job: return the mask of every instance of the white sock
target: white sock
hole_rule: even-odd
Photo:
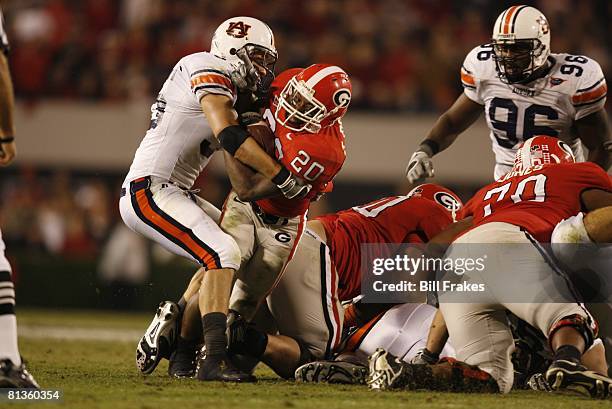
[[[21,365],[21,358],[18,350],[17,335],[17,328],[16,317],[14,313],[14,291],[12,281],[1,280],[0,283],[0,359],[9,358],[16,365]],[[0,273],[4,276],[5,274]]]

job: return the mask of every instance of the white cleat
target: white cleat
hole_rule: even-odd
[[[180,312],[178,305],[170,301],[165,301],[160,304],[154,317],[151,323],[138,343],[136,354],[136,364],[139,370],[144,374],[148,374],[152,373],[162,358],[169,358],[176,341],[177,337]]]

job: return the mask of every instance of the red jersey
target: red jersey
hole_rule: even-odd
[[[339,297],[341,301],[349,300],[360,294],[362,272],[360,268],[361,258],[361,245],[368,243],[421,243],[426,242],[440,232],[452,222],[451,214],[441,206],[430,200],[419,197],[395,196],[381,199],[362,206],[358,206],[338,213],[317,218],[323,225],[326,231],[327,241],[339,279]]]
[[[594,188],[612,191],[610,176],[597,165],[590,162],[581,162],[532,167],[527,174],[514,176],[510,174],[506,177],[479,190],[462,210],[461,217],[473,216],[473,228],[489,222],[504,222],[519,226],[526,230],[539,242],[548,243],[555,226],[561,221],[582,211],[580,196],[582,191]]]
[[[293,174],[298,176],[308,183],[312,185],[312,189],[306,197],[298,199],[289,199],[279,196],[263,199],[256,202],[259,207],[265,212],[273,215],[285,217],[293,217],[306,213],[311,201],[319,193],[331,191],[332,185],[331,181],[340,170],[346,158],[344,143],[345,138],[340,121],[330,126],[323,128],[316,134],[305,132],[295,132],[285,127],[276,121],[274,114],[275,108],[275,101],[286,84],[293,76],[286,73],[293,74],[297,70],[291,69],[280,74],[274,82],[270,108],[266,110],[263,116],[275,135],[275,157],[281,163]]]

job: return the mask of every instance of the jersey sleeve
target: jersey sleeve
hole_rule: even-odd
[[[571,102],[575,111],[574,119],[578,120],[591,114],[603,108],[606,102],[607,88],[605,77],[599,64],[595,61],[587,58],[587,62],[580,67],[584,70],[577,80],[576,90],[571,97]]]
[[[585,189],[594,188],[612,192],[612,181],[611,176],[604,171],[601,167],[596,164],[589,162],[583,162],[581,163],[576,163],[575,166],[581,168],[581,172],[579,174],[579,183],[583,185]]]
[[[191,89],[198,101],[201,101],[202,97],[209,94],[225,95],[233,101],[236,99],[236,90],[229,76],[229,73],[222,67],[206,60],[209,59],[200,58],[196,55],[192,55],[185,58],[183,62],[186,69],[189,75]]]
[[[461,220],[467,218],[465,217],[473,216],[477,202],[477,200],[478,194],[474,196],[465,204],[463,208],[461,208],[457,216],[457,220]]]
[[[483,49],[483,46],[478,46],[468,53],[461,67],[460,73],[461,83],[463,87],[465,95],[471,100],[479,104],[484,105],[484,100],[481,95],[479,74],[482,70],[482,65],[484,61],[479,60],[479,55],[493,57],[489,56],[493,53],[487,49]]]

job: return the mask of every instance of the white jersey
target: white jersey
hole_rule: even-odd
[[[126,177],[126,182],[145,176],[156,176],[174,183],[184,188],[191,188],[197,177],[208,163],[211,156],[220,147],[203,113],[200,103],[202,97],[208,94],[226,95],[236,102],[236,90],[230,79],[231,64],[207,52],[199,52],[184,57],[176,64],[161,90],[156,101],[151,108],[151,125],[135,154],[134,160]]]
[[[501,81],[498,75],[491,45],[483,45],[475,48],[468,54],[461,69],[461,79],[465,95],[475,102],[484,105],[486,121],[491,131],[490,136],[498,167],[502,169],[513,165],[515,153],[520,143],[536,135],[547,135],[557,137],[571,146],[578,162],[585,160],[581,144],[575,131],[574,122],[601,109],[605,104],[607,88],[603,73],[598,63],[588,57],[566,54],[551,54],[549,58],[554,64],[547,75],[531,83],[528,87],[517,84],[507,84]]]

